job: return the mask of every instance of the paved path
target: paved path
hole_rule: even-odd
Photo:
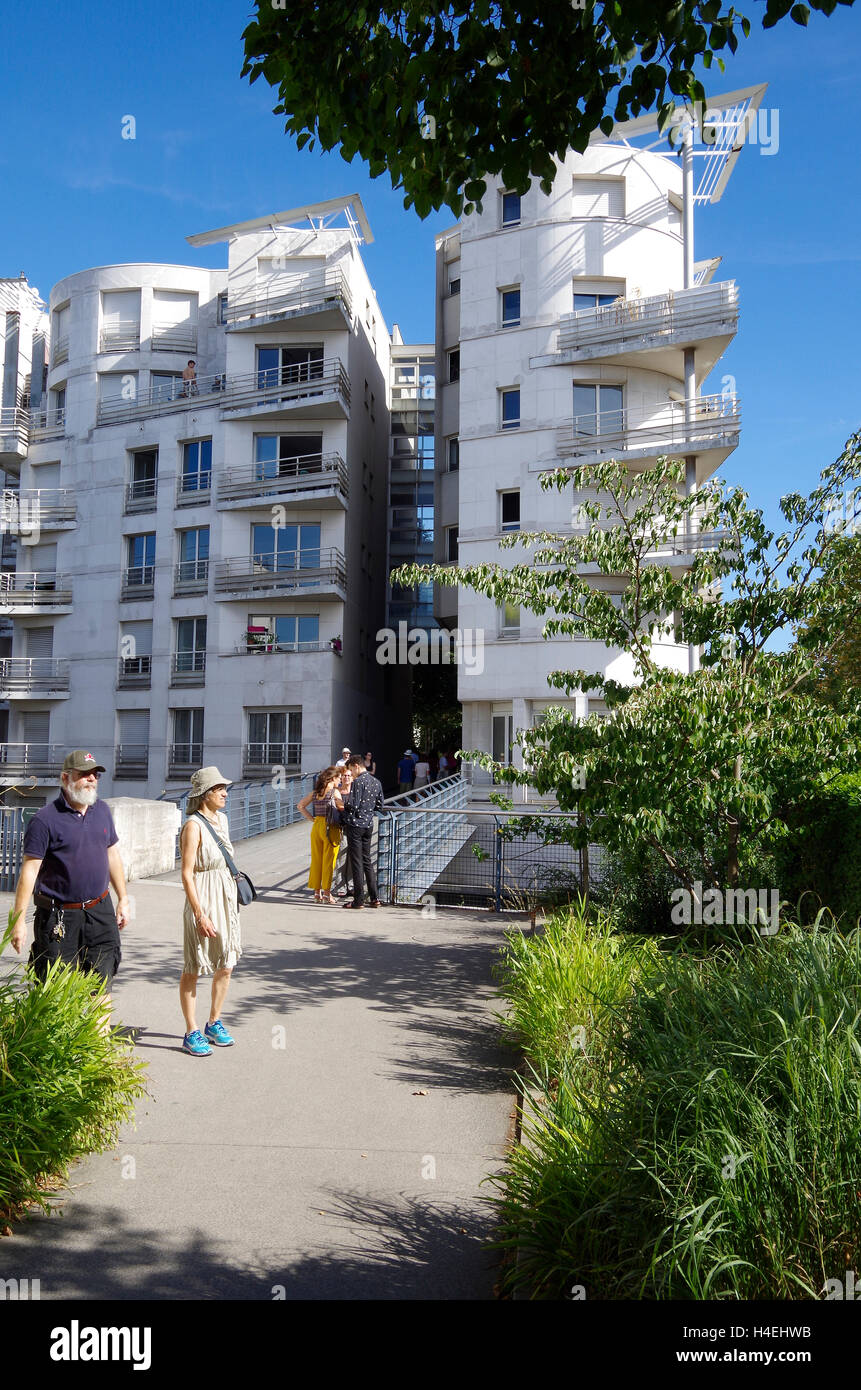
[[[499,1045],[491,971],[504,928],[501,918],[441,909],[432,919],[413,908],[365,909],[360,915],[314,904],[305,888],[308,827],[303,823],[239,845],[237,858],[266,896],[242,913],[245,952],[233,978],[224,1017],[238,1043],[199,1060],[182,1053],[178,984],[183,894],[176,874],[131,884],[136,918],[124,934],[124,961],[115,986],[115,1018],[136,1030],[138,1054],[149,1063],[149,1098],[138,1103],[135,1127],[125,1126],[115,1152],[90,1158],[73,1170],[70,1191],[53,1217],[37,1214],[0,1243],[0,1278],[40,1278],[42,1298],[173,1299],[270,1299],[281,1291],[289,1299],[489,1299],[496,1279],[495,1256],[485,1248],[493,1221],[482,1199],[481,1179],[500,1167],[512,1122],[511,1057]],[[208,988],[199,985],[198,1023],[207,1018]],[[3,921],[12,898],[0,894]]]

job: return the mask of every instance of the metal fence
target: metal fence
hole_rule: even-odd
[[[23,841],[25,826],[35,812],[23,807],[0,807],[0,891],[7,892],[14,891],[21,869],[23,858]]]
[[[301,818],[295,806],[312,789],[314,778],[309,774],[287,778],[275,785],[270,782],[233,783],[228,789],[228,801],[225,809],[229,822],[231,844],[292,824]],[[174,802],[180,809],[184,821],[189,790],[179,795],[164,794],[158,799]],[[177,837],[177,859],[179,859],[179,842]]]
[[[604,850],[592,844],[586,854],[561,841],[515,824],[526,815],[545,826],[562,828],[575,814],[524,806],[508,812],[467,807],[468,784],[458,781],[447,793],[448,805],[396,805],[390,800],[380,818],[377,861],[380,899],[401,904],[432,902],[439,905],[483,908],[495,911],[528,911],[537,906],[565,900],[582,890],[588,879],[590,888],[600,884],[604,867]]]

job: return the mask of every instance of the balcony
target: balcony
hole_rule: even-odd
[[[579,463],[614,459],[634,462],[669,455],[675,458],[691,455],[699,455],[698,481],[709,476],[738,444],[740,428],[740,404],[737,395],[698,397],[692,402],[667,402],[652,408],[626,408],[574,417],[573,423],[557,430],[557,449],[562,458],[575,458]]]
[[[33,778],[40,782],[58,783],[63,762],[68,751],[66,744],[32,743],[0,743],[0,783],[9,784],[19,778]]]
[[[181,473],[177,480],[176,501],[176,507],[209,504],[211,496],[211,473]]]
[[[143,600],[152,599],[154,595],[154,563],[127,567],[124,571],[120,597],[124,600]]]
[[[11,657],[0,659],[0,700],[67,698],[70,687],[70,664],[68,660],[48,658]]]
[[[0,573],[0,614],[11,616],[38,613],[62,614],[72,612],[72,593],[70,581],[65,577],[49,571],[34,572]]]
[[[151,685],[151,678],[152,658],[150,654],[135,657],[121,658],[118,664],[117,689],[149,689]]]
[[[194,560],[182,561],[175,566],[174,579],[174,596],[196,593],[206,593],[208,587],[209,565],[209,558],[203,558]]]
[[[256,742],[243,746],[242,755],[242,775],[254,778],[271,778],[274,768],[282,768],[288,773],[300,771],[301,761],[301,742]]]
[[[126,485],[124,510],[126,514],[135,513],[151,512],[156,510],[158,481],[156,477],[135,480]]]
[[[313,653],[333,650],[331,642],[298,642],[288,643],[275,641],[271,634],[253,634],[249,631],[248,637],[224,655],[272,655],[281,653],[300,654]]]
[[[115,745],[114,774],[115,778],[126,780],[145,780],[148,775],[148,744],[133,743]]]
[[[611,304],[577,311],[560,319],[557,357],[542,360],[542,365],[595,361],[609,359],[620,365],[638,365],[681,379],[684,375],[684,348],[697,347],[697,380],[704,379],[738,331],[738,292],[735,282],[727,281],[643,298],[619,300]]]
[[[99,349],[100,353],[113,353],[138,350],[140,346],[140,322],[130,320],[120,320],[103,327],[100,338]]]
[[[234,557],[218,563],[216,567],[215,596],[224,599],[257,598],[262,594],[273,597],[286,595],[295,600],[317,600],[325,596],[345,601],[346,578],[344,554],[335,547],[312,551],[286,551],[276,555],[255,555]]]
[[[20,407],[2,407],[0,411],[0,468],[16,471],[27,454],[30,428],[30,415],[28,410]]]
[[[58,338],[54,343],[51,355],[51,367],[52,369],[68,361],[69,353],[69,335],[67,334]]]
[[[205,680],[206,652],[199,650],[181,651],[174,653],[171,659],[171,670],[170,683],[171,687],[204,686]]]
[[[65,432],[65,407],[48,406],[29,411],[29,442],[34,443],[63,437]]]
[[[352,306],[349,287],[346,277],[338,267],[303,275],[279,276],[272,289],[259,285],[246,295],[229,294],[223,318],[230,331],[253,331],[268,323],[274,323],[301,317],[304,321],[312,320],[317,329],[351,328]]]
[[[192,383],[179,380],[169,385],[161,383],[146,390],[139,390],[131,401],[119,396],[106,397],[98,403],[97,425],[107,425],[217,405],[224,418],[254,418],[259,415],[269,416],[288,415],[292,418],[325,418],[340,413],[343,418],[349,418],[350,391],[348,375],[338,358],[328,358],[322,361],[229,376],[225,373],[200,377]]]
[[[39,531],[66,530],[73,529],[76,523],[76,503],[74,493],[69,489],[26,489],[19,491],[4,490],[0,503],[0,526],[6,532],[37,541]]]
[[[187,775],[203,766],[203,743],[186,742],[184,743],[174,743],[169,746],[169,777]]]
[[[197,353],[197,323],[183,323],[153,322],[151,336],[151,351],[168,352],[182,352]]]
[[[317,510],[330,507],[344,508],[348,497],[348,476],[346,464],[338,453],[303,456],[274,462],[258,463],[223,470],[218,476],[217,503],[219,510],[253,508],[270,499],[283,499],[296,508],[311,507]]]

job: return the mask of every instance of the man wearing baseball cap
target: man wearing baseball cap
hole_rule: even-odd
[[[23,846],[24,859],[10,920],[15,923],[10,940],[19,954],[28,934],[24,915],[32,893],[36,907],[30,963],[38,979],[43,980],[51,963],[60,958],[104,979],[107,1010],[103,1026],[110,1027],[110,988],[121,958],[119,931],[129,922],[129,905],[118,838],[108,805],[98,802],[98,777],[105,769],[90,752],[77,748],[64,759],[59,796],[37,812],[26,828]],[[116,914],[110,896],[111,884],[118,897]]]

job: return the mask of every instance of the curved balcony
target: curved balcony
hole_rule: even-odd
[[[683,354],[686,348],[697,347],[697,380],[703,380],[736,335],[738,320],[738,289],[733,280],[643,298],[619,299],[611,304],[580,310],[560,318],[557,357],[543,360],[541,365],[609,360],[620,365],[642,366],[681,379],[684,374]]]
[[[22,407],[2,407],[0,411],[0,467],[16,472],[27,453],[30,431],[30,412]]]
[[[327,358],[320,361],[233,375],[222,373],[199,377],[193,382],[176,381],[170,384],[160,383],[146,390],[138,389],[132,399],[116,396],[107,397],[98,403],[97,425],[107,425],[187,410],[216,407],[222,411],[222,418],[254,418],[260,415],[269,416],[288,415],[292,418],[325,418],[337,414],[349,419],[350,389],[347,372],[338,358]]]
[[[218,475],[217,504],[219,510],[252,508],[272,499],[283,499],[295,508],[310,507],[316,509],[345,508],[348,496],[348,474],[346,464],[338,452],[327,454],[318,454],[223,469]]]
[[[299,317],[312,320],[317,328],[335,329],[351,326],[352,304],[348,280],[340,268],[332,267],[322,271],[303,274],[278,276],[274,285],[259,284],[246,294],[229,292],[223,318],[229,331],[254,331],[268,323],[278,323]]]
[[[698,481],[708,477],[738,444],[740,429],[740,402],[736,395],[696,397],[693,402],[667,402],[652,408],[624,408],[574,417],[572,423],[556,431],[558,453],[563,459],[574,458],[579,463],[605,461],[609,459],[632,462],[645,461],[667,454],[675,459],[695,454],[700,461]]]

